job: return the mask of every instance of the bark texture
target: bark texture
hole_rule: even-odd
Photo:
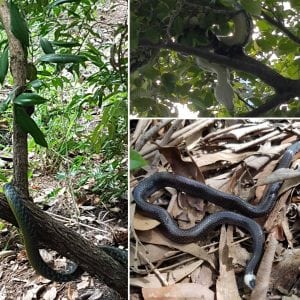
[[[127,297],[128,278],[127,277],[127,268],[115,260],[99,247],[94,245],[85,239],[73,230],[65,226],[61,223],[55,220],[31,202],[25,201],[28,209],[30,210],[32,222],[36,222],[38,238],[37,244],[38,242],[41,247],[48,247],[69,258],[76,263],[91,275],[94,275],[100,278],[105,284],[119,293],[122,297]],[[0,194],[0,218],[6,220],[16,226],[18,226],[16,221],[7,203],[3,194]]]

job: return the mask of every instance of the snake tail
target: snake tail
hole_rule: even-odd
[[[11,183],[4,184],[3,190],[9,205],[16,219],[23,236],[25,248],[27,253],[28,259],[31,265],[36,271],[38,273],[44,277],[53,281],[61,282],[65,282],[74,280],[80,276],[84,272],[81,268],[76,265],[74,266],[72,271],[68,273],[61,273],[49,267],[44,261],[39,253],[39,249],[37,245],[37,240],[36,227],[30,213],[29,209],[25,206],[24,201],[21,197],[17,192],[14,187]]]
[[[116,247],[108,246],[101,246],[101,248],[104,252],[110,256],[115,260],[117,261],[123,266],[127,269],[128,265],[128,256],[127,251],[120,249]]]

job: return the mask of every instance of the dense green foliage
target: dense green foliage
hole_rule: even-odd
[[[38,167],[46,172],[57,172],[62,179],[68,176],[78,183],[78,188],[90,179],[94,179],[94,190],[105,195],[101,198],[105,200],[118,197],[127,190],[127,101],[127,27],[124,20],[102,20],[107,11],[113,12],[119,9],[120,2],[114,6],[103,1],[88,0],[82,1],[58,1],[39,0],[35,1],[18,1],[19,13],[26,19],[29,30],[30,43],[27,49],[29,65],[28,88],[33,91],[32,95],[22,95],[14,99],[14,103],[20,106],[21,115],[24,105],[35,104],[35,112],[30,118],[41,132],[47,144],[36,139],[36,131],[25,130],[35,137],[29,141],[29,151],[39,153],[39,162],[32,161],[34,168]],[[12,124],[11,108],[9,98],[1,102],[1,120],[6,119]],[[7,40],[2,27],[0,33],[0,59],[5,55]],[[14,82],[8,72],[4,84],[10,85]],[[47,150],[37,144],[48,146]],[[0,67],[0,81],[3,76]],[[21,116],[20,120],[26,120]]]
[[[251,15],[254,25],[253,38],[244,51],[258,61],[274,70],[284,77],[294,80],[300,79],[300,69],[299,48],[300,42],[299,1],[282,1],[268,0],[264,1],[210,0],[177,1],[165,0],[141,1],[131,0],[131,58],[131,67],[134,71],[131,75],[131,112],[136,115],[143,116],[177,116],[181,109],[182,105],[186,105],[191,112],[197,112],[199,116],[228,116],[228,112],[215,100],[213,88],[216,75],[205,71],[196,65],[194,56],[161,47],[167,42],[175,42],[180,45],[201,49],[210,46],[207,36],[207,31],[212,30],[219,35],[228,35],[234,31],[233,25],[225,12],[235,10],[237,3]],[[231,83],[235,92],[234,103],[236,114],[244,113],[264,103],[266,97],[273,94],[274,89],[251,73],[231,69]],[[295,96],[283,110],[277,109],[271,111],[269,115],[295,115],[299,110],[299,102]],[[151,49],[147,47],[145,41],[158,45],[160,49]]]

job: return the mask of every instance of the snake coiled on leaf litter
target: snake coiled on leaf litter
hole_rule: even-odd
[[[245,284],[252,289],[255,287],[255,272],[263,252],[264,238],[264,234],[260,226],[254,220],[250,218],[263,216],[269,213],[275,205],[279,189],[283,182],[275,182],[269,185],[265,194],[259,205],[252,205],[239,197],[219,191],[202,183],[189,178],[164,172],[160,172],[152,175],[138,183],[132,192],[138,209],[142,214],[160,221],[160,228],[168,238],[178,243],[188,243],[197,241],[208,231],[222,224],[230,224],[238,226],[248,231],[252,238],[253,242],[252,246],[253,250],[252,256],[246,265],[244,279]],[[147,202],[146,199],[154,193],[165,187],[171,187],[177,190],[213,203],[231,211],[223,211],[212,214],[190,229],[180,229],[167,211],[161,207]],[[295,154],[300,151],[300,140],[287,148],[277,165],[276,169],[287,168],[289,167]]]

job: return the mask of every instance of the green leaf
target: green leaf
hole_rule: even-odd
[[[219,0],[221,4],[225,6],[226,7],[232,7],[236,1],[237,0]]]
[[[8,106],[10,99],[8,96],[5,101],[1,102],[0,103],[0,116],[1,114],[1,113],[5,112],[8,108]]]
[[[26,78],[30,81],[36,80],[37,78],[37,70],[34,64],[30,62],[28,64],[27,62],[26,69]]]
[[[300,4],[299,0],[290,0],[291,6],[292,7],[295,9],[298,9],[299,11],[300,7]]]
[[[75,41],[66,42],[62,41],[52,41],[52,44],[59,47],[71,48],[73,47],[80,46],[81,44]]]
[[[43,81],[42,81],[38,79],[31,81],[28,85],[29,88],[30,86],[35,89],[38,89],[44,85]]]
[[[183,30],[183,26],[184,22],[182,17],[181,16],[177,16],[174,21],[173,24],[172,28],[172,32],[176,37],[179,34],[181,34]]]
[[[259,16],[261,13],[261,1],[255,0],[250,1],[248,0],[241,0],[241,4],[242,6],[246,11],[252,15]]]
[[[55,51],[52,46],[51,42],[44,38],[40,38],[40,45],[45,54],[50,54],[55,53]]]
[[[148,164],[149,163],[145,160],[143,158],[138,152],[132,149],[130,149],[130,170],[135,170],[140,168]]]
[[[48,147],[46,139],[45,139],[44,135],[35,122],[26,112],[23,107],[16,105],[15,106],[15,112],[16,122],[25,133],[29,133],[33,138],[36,143],[42,146],[47,148]]]
[[[88,59],[86,57],[81,55],[63,54],[47,54],[40,57],[39,60],[43,62],[54,63],[60,63],[64,64],[69,63],[79,63],[83,62]]]
[[[12,2],[10,2],[10,10],[11,26],[11,30],[14,35],[21,43],[24,49],[29,46],[29,30],[26,22],[22,15],[21,15],[17,6],[17,5]]]
[[[172,92],[174,90],[176,83],[177,77],[172,73],[165,73],[161,75],[162,86],[164,87],[170,92]]]
[[[8,47],[6,47],[3,52],[1,56],[0,57],[0,82],[2,85],[4,81],[8,71],[8,64],[9,66],[8,57]]]
[[[159,42],[160,38],[160,31],[158,27],[151,27],[146,30],[145,35],[150,42],[154,43],[154,44]]]
[[[134,48],[135,50],[138,46],[139,30],[138,31],[139,25],[139,24],[135,17],[131,19],[133,20],[130,20],[130,44],[131,52]]]
[[[55,1],[51,4],[49,6],[50,9],[56,6],[66,3],[70,3],[79,2],[79,0],[59,0]]]
[[[4,101],[0,102],[0,113],[2,113],[7,110],[8,107],[10,102],[16,97],[16,93],[17,87],[13,89],[8,95]]]
[[[7,182],[8,180],[8,179],[5,175],[0,172],[0,180],[4,182]]]
[[[46,102],[48,100],[42,97],[37,94],[33,93],[26,93],[26,92],[19,95],[15,98],[13,102],[18,105],[26,107],[29,106],[41,104]]]

